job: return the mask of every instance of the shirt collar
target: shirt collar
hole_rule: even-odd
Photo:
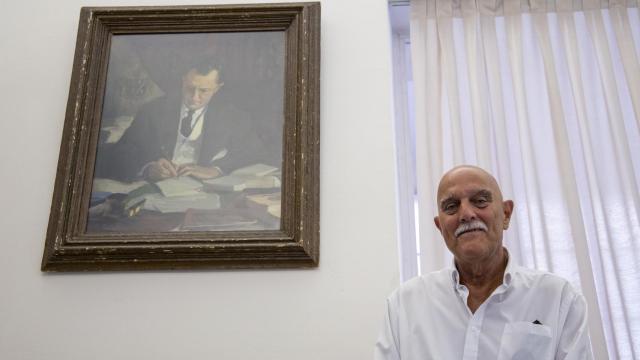
[[[200,108],[193,111],[192,119],[196,119],[204,112],[207,107],[208,106],[204,106]],[[188,113],[189,109],[183,104],[181,106],[181,114],[180,118],[183,118]]]
[[[503,279],[503,285],[507,288],[510,286],[514,275],[517,271],[517,267],[514,261],[505,247],[504,249],[507,255],[507,263],[504,274]],[[454,288],[460,285],[460,277],[459,273],[455,264],[455,257],[452,261],[452,265],[450,269],[451,278],[452,280],[452,284]]]
[[[511,285],[513,278],[514,275],[517,270],[517,267],[514,260],[513,260],[508,251],[506,248],[504,248],[506,252],[507,256],[507,266],[506,266],[503,278],[503,283],[507,288]]]

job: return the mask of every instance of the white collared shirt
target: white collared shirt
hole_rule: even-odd
[[[191,118],[191,123],[192,131],[188,137],[183,136],[180,130],[180,122],[178,127],[176,144],[173,155],[172,160],[173,163],[179,165],[196,163],[198,158],[202,140],[200,135],[202,134],[204,118],[206,107],[202,107],[202,108],[195,110]],[[178,121],[181,121],[188,113],[188,108],[182,104]]]
[[[392,293],[387,300],[387,312],[375,349],[375,360],[415,360],[480,359],[485,360],[524,359],[592,359],[588,335],[585,300],[566,280],[550,273],[527,269],[515,265],[509,260],[502,283],[492,294],[473,314],[467,306],[468,289],[459,283],[459,275],[455,266],[409,280]]]

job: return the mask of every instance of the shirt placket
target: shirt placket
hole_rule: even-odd
[[[178,131],[176,144],[172,159],[177,164],[183,164],[196,162],[198,154],[196,146],[198,146],[197,141],[199,141],[201,133],[197,133],[198,129],[195,127],[199,125],[199,122],[204,115],[204,109],[198,109],[193,114],[191,120],[192,133],[187,138],[179,131]],[[181,117],[185,117],[189,109],[184,109],[181,113]]]
[[[466,330],[464,347],[462,360],[477,360],[479,352],[479,342],[481,334],[482,324],[484,318],[487,301],[478,308],[474,314],[467,306],[468,290],[464,285],[458,285],[457,292],[468,312],[469,318]]]

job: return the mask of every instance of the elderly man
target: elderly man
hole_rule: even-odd
[[[437,194],[438,215],[434,220],[454,258],[453,267],[414,278],[401,286],[388,297],[384,325],[375,348],[375,360],[474,359],[592,359],[588,337],[585,299],[565,280],[550,273],[522,268],[516,265],[502,244],[503,232],[508,228],[513,209],[513,201],[503,199],[497,181],[484,170],[471,166],[459,166],[446,173],[440,181]]]

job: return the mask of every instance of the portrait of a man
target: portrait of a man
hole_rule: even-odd
[[[279,225],[283,122],[284,40],[281,33],[230,33],[116,36],[112,43],[107,78],[87,231],[92,232],[124,231],[129,232],[277,229]]]

